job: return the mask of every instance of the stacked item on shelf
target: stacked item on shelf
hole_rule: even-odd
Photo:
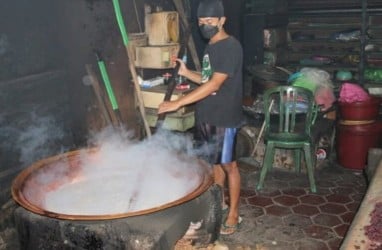
[[[178,12],[174,11],[166,11],[162,12],[157,12],[145,15],[145,23],[147,38],[147,44],[141,45],[135,47],[135,66],[142,68],[161,69],[172,68],[171,58],[177,57],[180,47],[178,42],[179,40],[179,19]]]
[[[145,33],[146,37],[140,35],[140,42],[135,44],[135,66],[139,68],[150,69],[158,72],[157,76],[147,79],[141,79],[142,98],[144,103],[147,121],[150,127],[156,127],[158,118],[157,111],[159,105],[164,99],[168,87],[167,84],[171,76],[169,73],[164,74],[162,70],[169,69],[173,70],[173,65],[172,60],[177,57],[180,49],[179,38],[179,14],[175,11],[164,11],[146,14],[145,19]],[[163,127],[167,129],[179,131],[185,131],[194,126],[194,115],[193,104],[174,112],[170,113],[165,116]],[[187,93],[189,89],[179,90],[181,89],[175,89],[171,96],[171,100],[177,99]]]

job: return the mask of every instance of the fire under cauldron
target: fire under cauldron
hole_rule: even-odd
[[[82,163],[83,155],[83,150],[77,150],[38,161],[20,173],[13,182],[12,189],[12,196],[20,206],[15,210],[15,219],[22,249],[170,249],[189,231],[190,224],[199,225],[193,231],[196,244],[201,245],[208,244],[216,240],[221,222],[221,190],[218,186],[214,185],[210,171],[203,171],[200,184],[192,191],[182,198],[154,207],[137,211],[131,211],[109,214],[67,214],[46,210],[42,205],[45,193],[51,189],[60,187],[79,175],[79,169]],[[62,176],[51,178],[47,177],[50,172],[58,170],[54,168],[62,168],[58,171]],[[202,161],[198,161],[198,165],[203,169],[208,169],[207,164]],[[43,181],[35,181],[43,176]],[[91,153],[96,149],[86,150]],[[62,161],[66,167],[62,167]]]

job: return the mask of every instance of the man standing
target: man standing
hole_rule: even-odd
[[[177,59],[180,64],[179,74],[200,85],[190,93],[174,101],[163,102],[159,106],[158,113],[175,111],[181,107],[196,102],[196,128],[201,138],[205,144],[214,145],[214,149],[209,154],[208,159],[210,163],[214,165],[214,177],[217,184],[223,187],[227,176],[228,178],[229,204],[227,216],[221,227],[221,234],[231,234],[235,232],[243,219],[239,216],[240,176],[237,164],[233,156],[237,131],[242,121],[242,99],[243,95],[242,72],[242,64],[243,54],[241,45],[235,38],[227,34],[223,28],[226,18],[221,0],[202,0],[198,7],[197,13],[200,32],[209,42],[205,49],[202,64],[202,72],[200,73],[189,70],[181,60]]]

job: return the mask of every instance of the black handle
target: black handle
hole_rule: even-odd
[[[168,101],[170,100],[174,90],[176,86],[177,85],[176,80],[178,77],[178,72],[181,64],[178,61],[177,63],[174,69],[173,68],[173,73],[169,80],[168,86],[163,101]],[[166,116],[166,113],[162,113],[158,115],[158,117],[156,126],[157,128],[161,127]],[[184,52],[185,50],[185,45],[184,47],[183,45],[179,52],[180,57]]]

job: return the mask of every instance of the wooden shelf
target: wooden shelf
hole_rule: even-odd
[[[339,46],[352,46],[359,45],[360,41],[358,40],[347,41],[337,40],[326,38],[316,38],[318,39],[310,40],[293,40],[289,43],[304,44],[321,44],[323,43],[330,44],[330,46],[334,45]]]
[[[288,68],[295,68],[300,69],[304,67],[316,67],[321,68],[329,72],[332,72],[345,69],[352,71],[358,71],[358,66],[354,65],[338,64],[332,64],[314,65],[305,65],[297,63],[288,63]]]
[[[323,29],[326,29],[327,31],[343,29],[351,29],[360,28],[361,23],[343,24],[338,24],[322,23],[318,24],[308,23],[304,23],[296,22],[294,23],[289,23],[288,28],[288,29],[293,30],[302,30],[300,29],[306,30],[310,30],[315,31]]]
[[[368,83],[364,78],[364,70],[368,67],[375,67],[382,68],[382,51],[382,9],[378,8],[360,8],[351,10],[340,9],[312,11],[295,11],[290,13],[288,30],[292,38],[298,37],[296,33],[299,32],[307,38],[315,38],[311,40],[294,40],[289,43],[288,60],[290,67],[316,67],[331,72],[344,69],[352,71],[355,76],[355,81],[359,81],[360,84]],[[360,30],[359,40],[344,41],[331,39],[334,35],[351,30]],[[303,65],[298,63],[303,59],[310,59],[318,55],[328,57],[337,63],[324,64],[316,63],[313,65]],[[375,46],[372,50],[366,51],[365,49],[371,44]],[[366,29],[366,36],[364,32]]]
[[[288,31],[293,38],[297,37],[297,32],[315,39],[299,40],[295,39],[289,42],[288,66],[296,69],[300,69],[304,67],[312,67],[319,68],[326,71],[332,75],[332,79],[335,79],[335,73],[340,70],[348,70],[352,72],[354,77],[358,77],[359,64],[361,49],[361,39],[348,40],[350,41],[333,39],[334,35],[338,34],[341,32],[353,30],[360,30],[362,26],[362,20],[359,13],[338,13],[328,12],[315,15],[303,13],[295,13],[289,18]],[[313,61],[309,64],[309,59],[314,59],[315,56],[319,56],[326,57],[331,60],[329,63],[323,63]]]
[[[330,53],[331,54],[359,53],[360,49],[360,42],[358,41],[345,42],[339,41],[335,41],[327,39],[314,39],[316,40],[311,40],[297,41],[295,40],[288,43],[291,52],[310,52],[313,54],[326,54]]]
[[[290,50],[294,50],[292,51],[294,52],[289,54],[289,60],[294,61],[292,60],[298,61],[299,58],[309,58],[313,56],[322,56],[331,58],[335,61],[336,61],[349,55],[359,55],[359,51],[346,51],[346,54],[342,51],[335,50],[331,51],[323,50],[317,51],[317,53],[313,53],[312,51],[306,50],[307,51],[301,50],[295,51],[296,48],[290,48]]]

